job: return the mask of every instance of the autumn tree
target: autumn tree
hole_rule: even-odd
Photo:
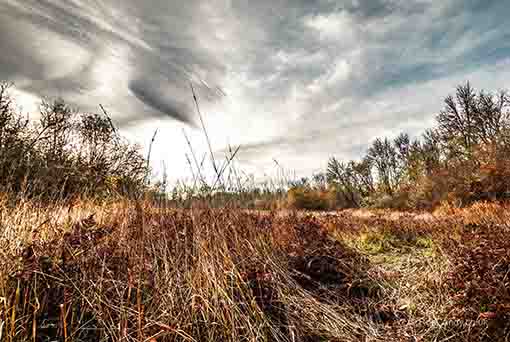
[[[481,143],[488,144],[493,144],[498,142],[503,131],[508,128],[509,122],[509,115],[510,97],[506,91],[501,91],[496,94],[481,91],[477,94],[475,90],[468,81],[466,84],[458,85],[455,96],[449,94],[444,101],[445,106],[436,117],[438,124],[438,129],[441,139],[449,158],[462,159],[474,159],[473,152],[474,148]]]
[[[340,193],[349,206],[357,207],[361,205],[361,199],[370,195],[375,190],[373,182],[371,161],[367,158],[364,158],[361,162],[352,161],[345,163],[339,161],[333,157],[328,161],[327,176],[328,182],[334,186]]]
[[[375,168],[379,185],[385,193],[391,196],[394,194],[400,180],[401,174],[401,169],[400,171],[397,151],[391,141],[387,138],[383,139],[377,138],[369,148],[367,155],[373,164]]]

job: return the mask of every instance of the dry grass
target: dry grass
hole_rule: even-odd
[[[4,261],[0,267],[0,340],[11,341],[222,341],[439,341],[510,340],[509,315],[510,247],[504,236],[509,233],[507,208],[500,205],[477,205],[468,209],[443,208],[431,215],[377,211],[370,212],[346,211],[329,215],[321,215],[280,212],[261,213],[230,209],[211,210],[206,207],[182,210],[156,208],[147,202],[122,202],[98,204],[79,202],[69,205],[40,206],[32,202],[23,202],[12,208],[5,200],[0,208],[0,256]]]

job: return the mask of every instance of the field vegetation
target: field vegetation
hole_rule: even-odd
[[[96,114],[79,113],[60,100],[42,103],[40,119],[33,121],[20,115],[6,85],[0,88],[0,322],[0,341],[439,341],[510,341],[510,205],[506,201],[509,190],[510,123],[507,93],[476,92],[469,84],[459,86],[455,96],[447,97],[445,107],[437,117],[437,126],[416,140],[403,133],[394,139],[376,139],[360,161],[342,162],[332,157],[325,171],[308,179],[281,179],[260,185],[229,177],[236,172],[230,167],[237,150],[232,152],[211,183],[196,175],[192,184],[180,183],[168,190],[166,180],[151,183],[148,156],[122,138],[105,109]]]

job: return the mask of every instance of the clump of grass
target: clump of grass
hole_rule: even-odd
[[[362,336],[369,336],[375,328],[366,316],[352,312],[346,300],[348,285],[360,276],[355,260],[356,254],[328,240],[319,223],[310,218],[284,217],[272,215],[247,214],[240,211],[200,209],[189,210],[155,209],[148,203],[126,202],[100,206],[78,205],[71,210],[65,207],[41,208],[34,220],[39,224],[20,226],[4,229],[1,241],[8,247],[1,252],[7,262],[1,270],[0,296],[6,299],[0,318],[5,324],[4,335],[14,340],[57,338],[69,341],[100,340],[136,340],[179,341],[183,340],[222,341],[258,340],[285,341],[302,339],[356,341]],[[3,217],[2,225],[18,220],[22,222],[32,217],[30,211],[22,212],[18,209]]]
[[[273,212],[249,212],[233,208],[213,209],[203,206],[188,210],[154,207],[151,201],[123,201],[99,203],[86,202],[46,205],[27,200],[15,206],[3,205],[0,216],[0,240],[2,263],[0,267],[0,324],[3,338],[9,341],[57,339],[69,341],[109,340],[204,341],[323,341],[400,340],[407,335],[424,340],[491,338],[505,338],[506,299],[505,228],[498,223],[494,226],[473,225],[468,209],[453,216],[423,217],[411,214],[395,216],[383,211],[361,216],[351,211],[331,215]],[[459,240],[449,239],[453,227],[458,227]],[[485,272],[481,281],[477,277],[480,271]],[[487,211],[483,220],[489,220],[491,214]]]

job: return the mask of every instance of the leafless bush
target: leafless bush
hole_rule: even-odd
[[[43,198],[49,198],[104,195],[109,194],[131,194],[143,189],[143,177],[147,174],[147,166],[138,146],[133,145],[122,139],[106,112],[100,113],[80,113],[60,99],[41,103],[39,120],[30,120],[20,115],[9,92],[10,85],[5,83],[0,86],[0,186],[2,191],[12,193],[18,196],[35,196]]]

